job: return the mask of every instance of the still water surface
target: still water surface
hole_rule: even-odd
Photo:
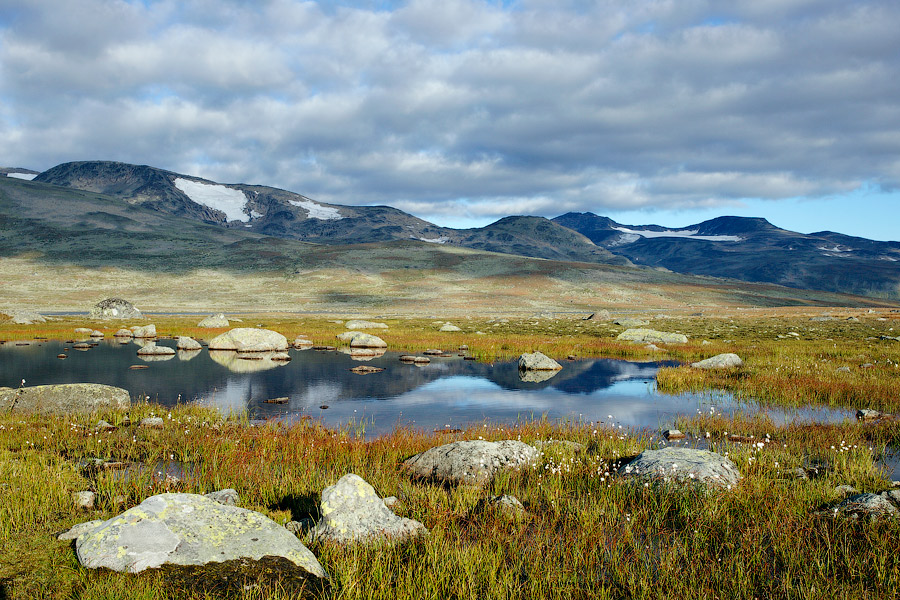
[[[330,426],[364,422],[366,438],[386,433],[403,424],[427,430],[461,427],[486,420],[504,423],[542,418],[611,423],[625,428],[656,429],[669,427],[677,416],[713,411],[727,413],[759,410],[722,393],[667,395],[656,392],[655,375],[658,369],[676,362],[636,362],[607,359],[591,359],[563,363],[564,369],[542,383],[522,381],[515,362],[477,363],[458,356],[433,358],[431,363],[423,366],[400,363],[398,353],[391,352],[363,363],[338,352],[290,350],[290,363],[239,360],[234,353],[214,353],[203,350],[161,361],[145,361],[137,356],[137,344],[104,340],[88,351],[73,350],[72,345],[50,340],[20,347],[11,342],[0,346],[0,386],[17,387],[24,378],[27,385],[84,382],[109,384],[129,390],[134,398],[142,395],[165,406],[196,401],[227,411],[248,411],[252,418],[296,419],[307,414]],[[766,410],[776,422],[795,420],[832,422],[850,418],[849,411],[812,408],[798,411]],[[382,372],[358,376],[349,369],[362,364],[383,368]],[[268,404],[265,400],[288,397],[286,404]],[[175,340],[160,340],[157,345],[174,347]],[[146,369],[132,370],[131,365],[146,365]],[[56,357],[62,352],[69,357],[64,360]]]

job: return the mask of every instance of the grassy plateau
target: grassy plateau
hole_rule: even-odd
[[[890,598],[900,590],[900,519],[872,522],[829,519],[816,513],[842,497],[834,487],[847,484],[865,492],[879,492],[897,486],[878,465],[883,454],[900,447],[900,418],[865,422],[777,424],[750,410],[731,418],[716,414],[685,416],[677,427],[735,461],[744,478],[737,488],[707,493],[695,487],[646,486],[617,476],[621,462],[660,442],[648,433],[583,422],[472,423],[461,432],[443,435],[405,429],[368,441],[354,424],[331,430],[316,422],[251,424],[245,415],[224,415],[194,406],[163,407],[138,400],[129,411],[43,418],[14,411],[0,413],[0,599],[59,598],[97,599],[214,598],[227,593],[162,571],[131,575],[80,567],[71,542],[57,541],[54,534],[91,519],[107,519],[163,490],[203,493],[230,487],[240,492],[241,506],[262,512],[280,523],[318,517],[320,491],[349,472],[362,476],[382,496],[398,496],[395,513],[423,522],[431,534],[404,544],[343,546],[317,542],[309,546],[331,576],[330,598]],[[654,329],[686,334],[690,342],[655,350],[615,340],[624,327],[571,314],[508,318],[455,315],[452,321],[462,332],[442,333],[437,318],[367,315],[390,326],[377,332],[395,350],[450,349],[466,343],[478,360],[489,361],[538,350],[553,357],[673,358],[687,365],[659,371],[657,383],[662,392],[725,390],[762,405],[873,408],[900,415],[900,340],[900,313],[889,309],[798,309],[721,309],[692,317],[684,309],[644,315]],[[488,487],[447,487],[413,480],[400,469],[404,459],[433,446],[460,439],[572,440],[584,446],[544,445],[541,461],[530,469],[500,474]],[[244,314],[242,326],[264,326],[292,338],[302,333],[317,344],[332,344],[349,315]],[[0,340],[70,339],[74,327],[89,326],[110,335],[123,324],[61,317],[31,326],[0,322]],[[192,464],[179,479],[154,477],[151,468],[123,478],[111,470],[82,468],[91,459],[150,465]],[[161,336],[186,335],[208,339],[224,330],[198,329],[196,316],[154,316],[152,321]],[[724,352],[735,352],[745,361],[741,368],[713,371],[693,370],[687,363]],[[512,493],[524,504],[528,514],[517,517],[479,505],[486,497]],[[275,583],[230,590],[240,598],[293,598]],[[75,508],[72,494],[82,490],[93,490],[99,500],[92,511]],[[150,414],[165,418],[163,429],[140,429],[134,424]],[[803,480],[792,475],[794,468],[822,465],[821,476]],[[118,426],[114,431],[96,432],[98,418]],[[827,312],[832,319],[811,321]]]

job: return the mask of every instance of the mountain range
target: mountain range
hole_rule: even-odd
[[[261,185],[225,184],[151,167],[104,161],[64,163],[41,173],[15,168],[0,169],[0,173],[21,180],[8,197],[18,199],[29,228],[40,230],[42,221],[65,220],[91,224],[106,231],[136,229],[152,232],[149,221],[187,226],[197,239],[255,247],[275,244],[271,237],[327,246],[411,242],[449,248],[454,247],[550,260],[670,271],[676,273],[782,285],[805,290],[820,290],[892,299],[900,297],[900,242],[882,242],[830,232],[803,234],[782,229],[761,218],[721,217],[682,228],[671,229],[653,225],[625,225],[592,213],[568,213],[555,218],[509,216],[482,228],[452,229],[436,225],[389,206],[350,206],[321,203],[300,194]],[[27,210],[37,193],[67,199],[42,210]],[[141,218],[134,222],[128,207],[140,210]],[[59,195],[63,189],[79,194],[67,196]],[[100,198],[112,208],[97,207]]]

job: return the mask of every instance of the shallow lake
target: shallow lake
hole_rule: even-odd
[[[294,420],[308,415],[330,426],[364,423],[366,437],[375,437],[403,424],[426,430],[459,428],[486,420],[504,423],[543,418],[612,424],[618,427],[656,430],[669,427],[677,416],[713,411],[729,414],[738,411],[754,412],[760,409],[734,400],[730,395],[719,393],[668,395],[656,392],[655,377],[657,369],[677,362],[637,362],[607,359],[594,359],[563,362],[563,370],[544,381],[522,381],[515,362],[477,363],[458,356],[434,357],[424,366],[401,363],[395,351],[362,363],[338,351],[290,350],[291,362],[237,359],[235,353],[211,353],[205,349],[190,354],[180,353],[168,360],[145,361],[137,355],[138,344],[103,340],[87,351],[74,350],[72,345],[54,341],[0,344],[0,386],[18,387],[23,378],[28,386],[72,382],[103,383],[128,389],[134,398],[143,395],[163,405],[198,402],[227,411],[247,411],[251,418]],[[833,422],[851,418],[850,411],[817,408],[790,411],[766,409],[776,423],[791,420]],[[362,364],[385,369],[380,372],[363,376],[349,370]],[[175,347],[175,340],[159,340],[157,345]],[[284,404],[266,403],[275,398],[287,398]]]

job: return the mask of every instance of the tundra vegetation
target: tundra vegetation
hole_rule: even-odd
[[[224,415],[187,404],[169,408],[138,401],[128,411],[41,418],[13,411],[0,414],[0,598],[218,598],[199,581],[163,570],[134,575],[81,568],[69,542],[57,541],[53,535],[83,521],[109,518],[163,490],[204,493],[225,488],[237,489],[244,507],[259,511],[282,523],[320,518],[319,493],[349,472],[361,476],[383,496],[397,496],[394,513],[422,522],[431,534],[396,545],[339,545],[316,541],[309,545],[331,577],[331,598],[602,598],[699,597],[703,598],[892,597],[900,587],[900,520],[832,519],[819,512],[844,497],[834,488],[845,484],[864,492],[881,492],[895,486],[878,464],[884,452],[900,447],[900,418],[834,424],[773,422],[752,408],[731,418],[716,413],[688,415],[670,424],[734,461],[744,480],[731,490],[635,483],[617,475],[617,466],[649,447],[666,443],[646,431],[630,431],[605,423],[532,421],[513,423],[476,423],[447,435],[404,429],[367,441],[358,422],[330,430],[310,419],[288,427],[277,423],[251,424],[246,415]],[[390,329],[378,333],[393,349],[411,352],[466,344],[479,361],[510,359],[537,350],[560,361],[568,356],[695,361],[729,351],[744,359],[741,368],[704,371],[685,366],[659,371],[658,386],[664,392],[724,389],[763,405],[798,407],[809,404],[900,413],[900,317],[897,312],[833,309],[832,320],[810,321],[824,310],[801,309],[725,310],[716,315],[690,316],[682,312],[651,320],[652,328],[685,334],[690,342],[657,350],[615,340],[625,327],[575,317],[452,318],[461,332],[439,332],[443,320],[378,316]],[[542,458],[533,468],[501,473],[485,488],[462,485],[453,487],[413,480],[400,468],[404,460],[433,446],[462,439],[570,440],[584,446],[541,444]],[[345,328],[330,317],[256,313],[242,316],[245,325],[263,325],[292,339],[301,334],[317,344],[329,344]],[[0,324],[0,340],[69,339],[75,326],[90,326],[111,336],[122,324],[67,317],[31,325]],[[223,331],[196,328],[197,317],[154,318],[159,335],[209,338]],[[187,464],[178,479],[155,476],[152,468],[135,470],[125,477],[117,470],[83,468],[94,459],[144,465]],[[234,595],[246,598],[291,598],[276,583],[240,589]],[[515,517],[483,500],[506,493],[520,499],[526,512]],[[71,495],[87,488],[97,493],[94,510],[76,509]],[[134,424],[149,416],[163,417],[162,428],[138,428]],[[94,426],[101,418],[117,428],[98,432]],[[797,477],[798,466],[810,476]]]

